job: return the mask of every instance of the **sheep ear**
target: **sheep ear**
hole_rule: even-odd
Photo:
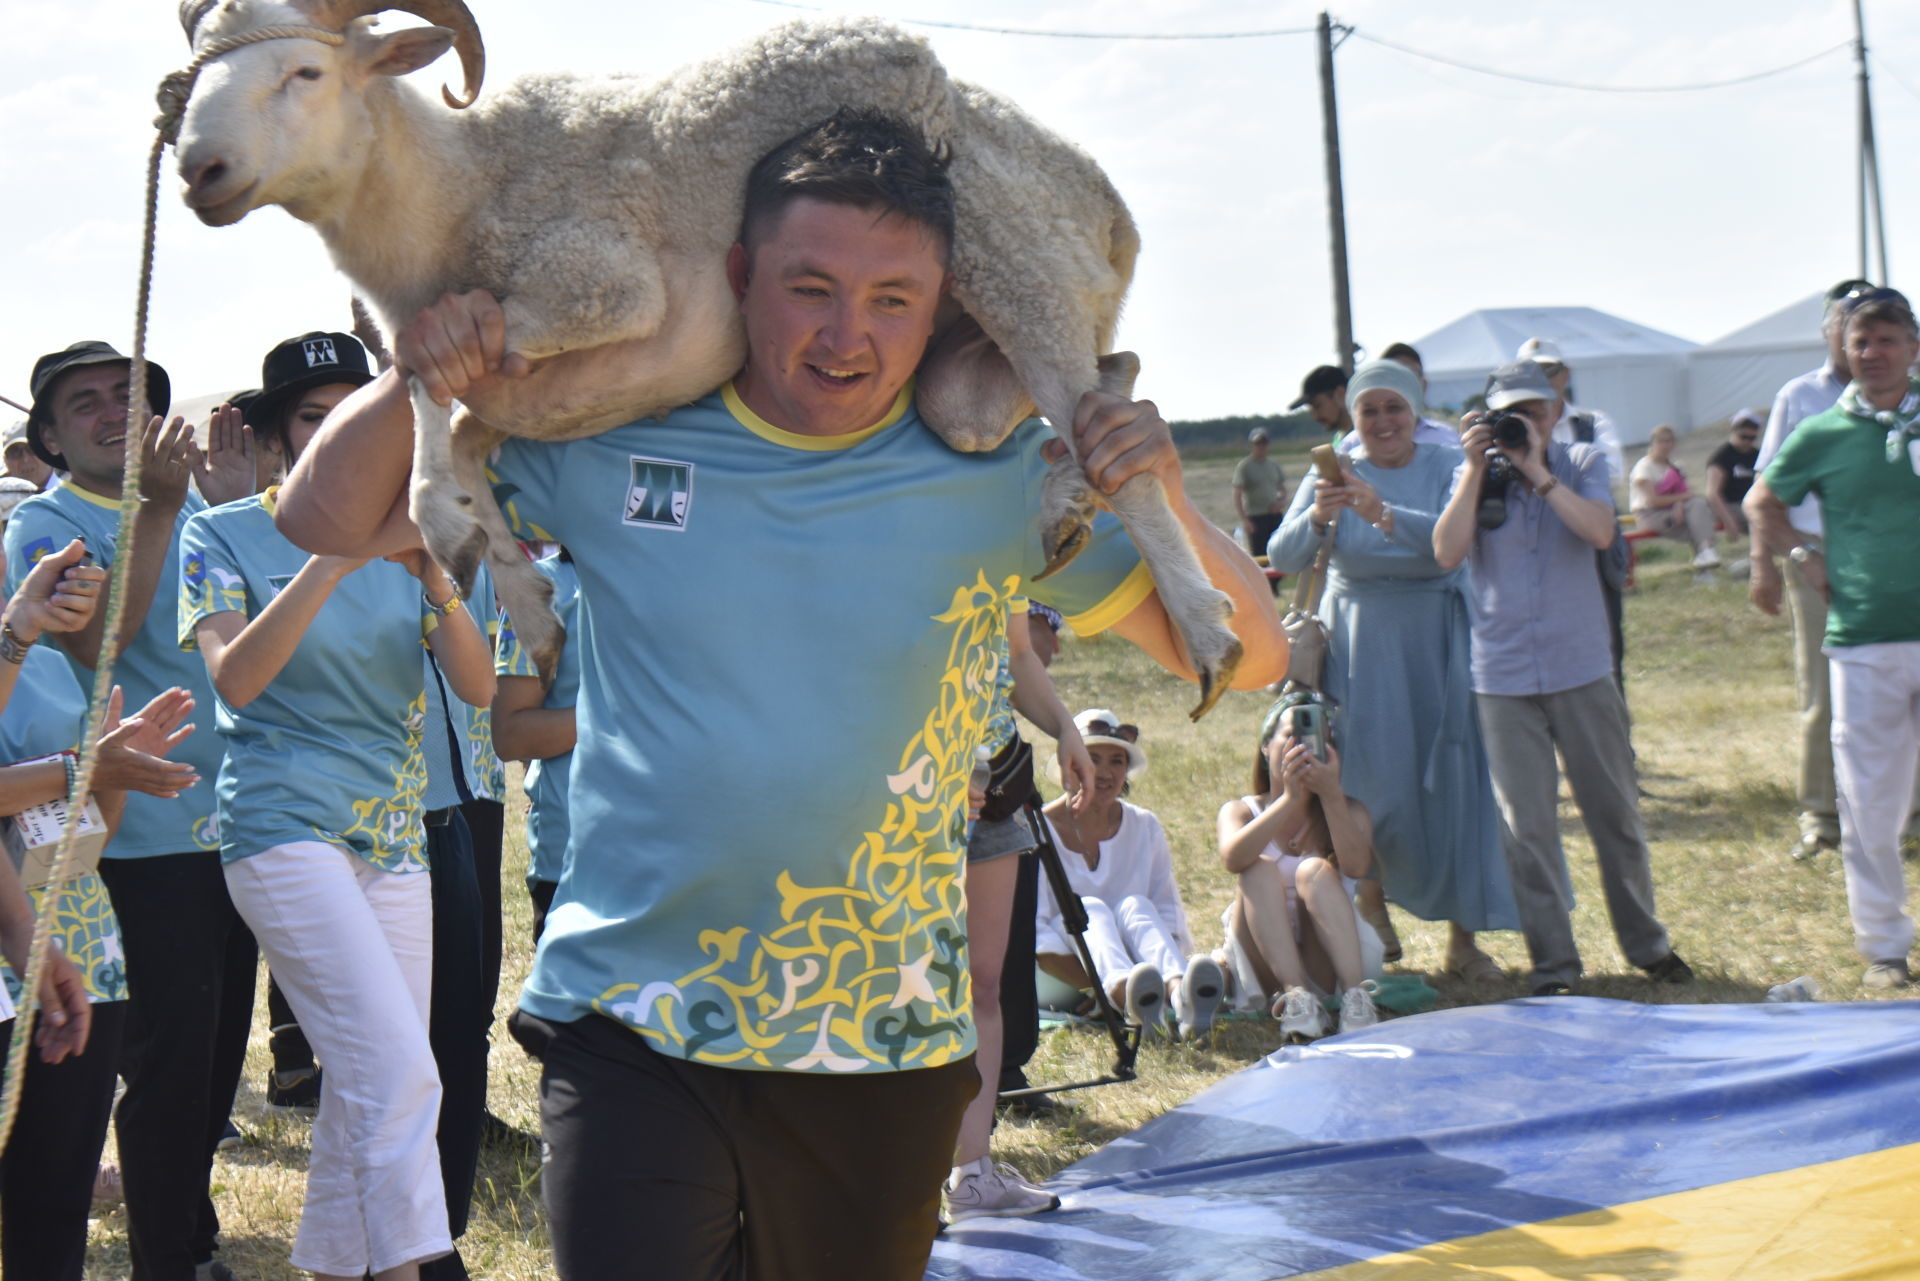
[[[434,26],[403,29],[377,37],[367,67],[372,73],[393,76],[405,75],[429,65],[452,47],[456,33],[446,28]]]

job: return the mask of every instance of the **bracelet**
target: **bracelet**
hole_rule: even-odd
[[[65,769],[66,779],[66,796],[69,802],[73,801],[78,791],[79,771],[78,758],[73,752],[62,753],[62,761]]]
[[[1550,474],[1545,483],[1535,490],[1537,496],[1543,499],[1559,484],[1558,478]]]
[[[423,588],[423,600],[430,612],[440,616],[449,616],[465,602],[456,586],[446,603],[436,605]]]
[[[9,623],[0,626],[0,658],[17,666],[22,664],[36,640],[22,640]]]

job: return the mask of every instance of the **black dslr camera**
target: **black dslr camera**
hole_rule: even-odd
[[[1489,453],[1487,470],[1483,479],[1477,510],[1477,523],[1480,528],[1489,530],[1501,527],[1507,516],[1507,496],[1519,470],[1507,455],[1496,450]],[[1523,451],[1530,443],[1529,421],[1521,415],[1508,411],[1494,411],[1484,421],[1496,446]]]

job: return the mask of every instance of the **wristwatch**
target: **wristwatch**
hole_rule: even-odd
[[[1812,558],[1823,554],[1819,547],[1802,543],[1790,549],[1787,555],[1789,560],[1796,564],[1805,564]]]

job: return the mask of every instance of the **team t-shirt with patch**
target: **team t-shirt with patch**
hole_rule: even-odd
[[[523,783],[530,802],[528,815],[529,882],[559,882],[569,841],[568,788],[573,751],[558,756],[528,763]],[[552,608],[567,631],[567,640],[561,651],[554,680],[543,698],[542,707],[553,709],[574,707],[580,684],[580,653],[577,637],[578,577],[571,562],[557,555],[537,561],[534,567],[553,584]],[[497,675],[538,678],[535,663],[519,643],[510,620],[503,616],[495,647]]]
[[[397,564],[375,560],[346,575],[319,609],[289,661],[264,691],[241,709],[217,698],[218,728],[227,748],[218,783],[223,861],[232,862],[291,842],[321,840],[350,849],[375,867],[394,872],[425,872],[421,815],[428,774],[421,742],[426,706],[420,646],[438,617],[426,606],[419,581]],[[256,619],[311,558],[280,534],[273,523],[274,490],[197,514],[182,535],[179,646],[197,650],[194,629],[200,620],[228,610]]]
[[[174,800],[129,793],[123,822],[103,856],[110,858],[138,858],[218,848],[221,842],[211,781],[219,770],[224,745],[211,730],[213,694],[204,664],[197,655],[183,654],[177,645],[176,592],[181,534],[189,518],[206,507],[199,497],[189,492],[178,515],[145,623],[114,664],[114,681],[123,687],[125,713],[131,716],[162,691],[178,685],[194,695],[196,731],[172,753],[172,759],[194,764],[203,781]],[[112,569],[118,525],[118,502],[82,489],[69,480],[58,488],[26,500],[15,511],[5,533],[8,592],[13,592],[38,560],[79,536],[101,566]],[[84,690],[92,691],[94,672],[73,662],[74,676]]]
[[[566,545],[578,571],[579,733],[571,774],[569,857],[522,1005],[537,1016],[566,1022],[597,1011],[624,1023],[665,1054],[730,1067],[841,1073],[939,1066],[973,1050],[960,844],[967,778],[985,733],[1009,602],[1023,593],[1058,607],[1081,634],[1112,626],[1150,595],[1153,582],[1115,521],[1103,515],[1088,546],[1062,573],[1028,586],[1044,564],[1035,530],[1046,429],[1030,422],[992,453],[952,452],[920,422],[906,393],[874,427],[832,439],[792,435],[757,418],[729,388],[660,419],[561,444],[508,440],[499,455],[497,492],[518,536]]]
[[[66,660],[44,642],[30,649],[12,694],[0,715],[0,763],[12,763],[78,748],[83,732],[89,702]],[[128,993],[122,940],[105,883],[96,873],[85,873],[66,883],[54,916],[53,937],[80,969],[90,1002],[125,1000]],[[0,960],[0,976],[9,1003],[17,1009],[23,989],[12,969]],[[45,887],[27,892],[37,918],[44,903]],[[185,804],[183,799],[159,804]]]
[[[1836,406],[1801,422],[1763,473],[1769,488],[1791,508],[1811,494],[1818,496],[1825,525],[1825,563],[1831,598],[1824,644],[1839,647],[1920,640],[1920,436],[1897,437],[1890,452],[1888,429],[1875,421],[1850,414]]]

